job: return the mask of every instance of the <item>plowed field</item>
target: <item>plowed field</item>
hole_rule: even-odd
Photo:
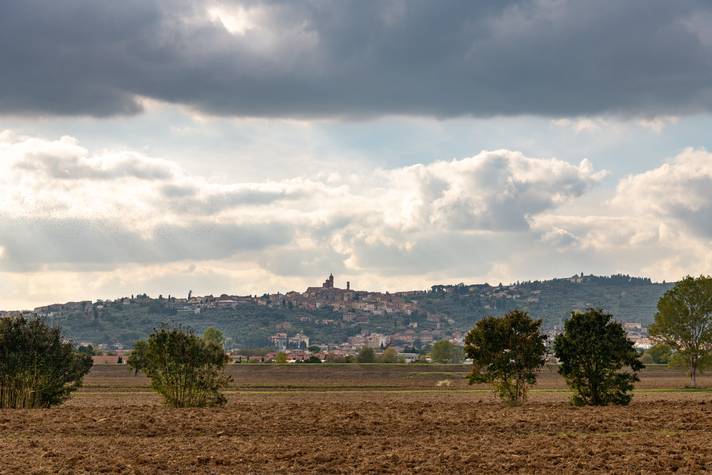
[[[497,403],[486,389],[460,386],[459,368],[389,369],[363,367],[359,370],[316,366],[308,369],[282,369],[268,377],[266,367],[231,369],[249,386],[255,371],[263,389],[248,389],[238,383],[229,393],[229,405],[219,409],[173,409],[162,407],[143,379],[127,376],[124,368],[97,368],[87,380],[86,386],[62,407],[45,410],[0,410],[0,471],[7,473],[495,473],[617,472],[621,473],[712,472],[712,392],[680,392],[666,383],[685,377],[668,371],[646,373],[630,407],[574,408],[567,403],[568,395],[554,374],[544,377],[525,407],[509,408]],[[392,381],[383,381],[381,371],[394,371]],[[332,371],[326,390],[321,377]],[[286,380],[293,389],[285,389],[279,383]],[[436,384],[450,378],[458,383]]]

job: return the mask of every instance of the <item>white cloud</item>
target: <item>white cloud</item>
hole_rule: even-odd
[[[552,122],[555,126],[567,129],[571,129],[577,133],[600,131],[598,130],[609,128],[612,124],[608,120],[598,117],[581,117],[577,118],[561,118],[552,120]]]
[[[240,5],[232,7],[219,5],[207,8],[207,13],[211,21],[219,23],[232,34],[243,35],[249,30],[255,27],[254,18],[251,17],[250,12]]]
[[[675,116],[652,116],[654,117],[642,118],[637,121],[639,125],[644,128],[649,129],[657,133],[662,132],[667,126],[675,124],[679,122],[679,117]]]
[[[626,177],[619,184],[614,203],[620,206],[626,206],[637,212],[677,226],[684,226],[702,239],[712,239],[712,154],[703,149],[686,149],[667,163],[647,172]]]
[[[528,218],[583,194],[605,176],[605,172],[595,172],[589,160],[584,160],[577,166],[555,159],[529,158],[520,153],[507,150],[497,150],[482,153],[463,160],[441,161],[426,165],[417,165],[384,172],[387,179],[385,194],[385,222],[394,224],[407,230],[427,226],[438,226],[445,229],[478,230],[511,230],[528,228]]]
[[[666,163],[654,169],[622,179],[608,202],[602,202],[596,209],[589,209],[587,215],[565,215],[555,212],[538,214],[530,223],[532,231],[538,235],[540,240],[551,245],[559,255],[580,262],[591,259],[595,262],[608,262],[608,272],[622,272],[646,275],[659,280],[675,280],[686,274],[712,273],[712,158],[712,154],[704,150],[686,149]]]
[[[77,139],[65,135],[58,140],[50,141],[27,137],[17,136],[9,131],[0,136],[0,153],[17,169],[44,176],[49,179],[74,180],[88,179],[97,180],[110,180],[120,178],[134,178],[144,180],[163,180],[171,178],[176,172],[175,167],[168,161],[151,158],[134,152],[124,151],[103,152],[93,156],[89,154],[88,150],[80,146]]]
[[[92,273],[112,274],[122,268],[196,262],[210,269],[229,259],[241,267],[258,268],[282,282],[312,278],[328,269],[374,281],[396,274],[414,283],[412,274],[442,273],[449,267],[464,275],[473,267],[485,274],[495,258],[507,255],[503,244],[528,235],[531,219],[585,193],[603,177],[585,160],[575,166],[560,160],[533,158],[507,150],[484,152],[465,159],[349,174],[326,173],[311,179],[300,177],[284,180],[237,183],[216,183],[188,173],[170,161],[131,151],[89,151],[72,137],[49,140],[3,132],[0,136],[1,165],[0,212],[0,272],[35,274],[41,269],[51,273]],[[491,249],[491,255],[474,255],[464,260],[460,254],[466,248]]]
[[[551,158],[533,158],[511,150],[485,151],[468,158],[395,168],[257,182],[220,183],[187,172],[170,161],[131,151],[89,151],[71,137],[49,140],[5,132],[0,134],[0,277],[5,284],[6,302],[33,303],[87,297],[85,290],[74,296],[81,282],[104,296],[119,295],[133,286],[120,275],[139,275],[141,267],[152,271],[135,282],[147,290],[158,289],[164,294],[186,288],[241,292],[300,289],[331,271],[361,287],[400,289],[456,280],[511,280],[547,277],[583,271],[643,273],[669,281],[682,272],[698,273],[712,270],[712,256],[708,244],[712,234],[712,155],[702,150],[687,150],[663,166],[622,180],[610,200],[581,200],[605,175],[585,159],[577,165]],[[45,273],[75,280],[63,286],[43,286]]]
[[[71,137],[49,140],[18,136],[5,132],[0,138],[4,179],[2,213],[30,218],[101,219],[120,217],[123,223],[146,229],[162,223],[209,218],[222,222],[276,221],[316,225],[345,217],[400,231],[421,230],[436,226],[446,229],[477,230],[527,229],[529,217],[580,196],[604,176],[604,172],[595,172],[587,159],[575,166],[561,160],[532,158],[507,150],[484,152],[469,158],[345,175],[332,173],[312,179],[300,177],[285,180],[250,183],[213,183],[203,177],[191,175],[168,161],[129,151],[91,153]]]

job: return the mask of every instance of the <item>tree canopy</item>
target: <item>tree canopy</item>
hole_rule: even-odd
[[[672,350],[667,344],[659,343],[654,345],[645,351],[640,359],[646,364],[650,363],[653,364],[668,364],[676,366],[677,361],[674,361]]]
[[[376,358],[375,351],[371,348],[365,345],[359,352],[357,356],[357,363],[376,363]]]
[[[137,342],[128,360],[128,365],[137,372],[142,371],[151,379],[152,387],[163,396],[166,404],[173,407],[197,407],[223,405],[227,401],[219,391],[226,387],[231,379],[223,374],[223,369],[229,358],[222,348],[213,341],[209,342],[184,329],[163,327],[154,331],[147,340]]]
[[[462,362],[464,358],[463,349],[447,340],[440,340],[433,344],[431,352],[431,358],[434,363],[438,363],[445,364],[452,363],[454,364]]]
[[[473,360],[473,368],[470,378],[470,383],[481,382],[490,382],[494,384],[496,394],[507,403],[520,404],[526,400],[528,386],[536,382],[536,370],[545,364],[545,336],[540,334],[541,320],[532,320],[526,312],[515,310],[501,317],[489,317],[479,321],[465,337],[465,354]]]
[[[391,347],[384,350],[379,360],[383,363],[399,363],[399,356],[397,350]]]
[[[224,349],[225,339],[223,332],[219,329],[214,327],[209,327],[204,330],[203,335],[203,339],[208,343],[212,343]]]
[[[633,389],[633,383],[639,380],[637,374],[644,366],[638,358],[638,354],[620,323],[615,321],[611,315],[598,309],[590,309],[584,312],[572,312],[571,318],[564,323],[564,332],[556,337],[554,344],[555,355],[560,361],[559,371],[573,391],[572,402],[577,405],[606,405],[610,404],[627,405],[631,399],[629,392]],[[630,371],[619,371],[626,366]]]
[[[697,374],[712,358],[712,277],[702,276],[695,278],[688,276],[663,295],[658,302],[657,311],[653,325],[649,329],[651,337],[657,341],[671,347],[676,353],[676,357],[683,360],[687,366],[690,374],[690,386],[695,387]]]
[[[80,387],[84,376],[88,373],[92,365],[92,356],[77,352],[71,343],[63,342],[59,328],[48,326],[45,321],[37,318],[27,318],[20,316],[0,319],[0,408],[44,408],[61,403]]]

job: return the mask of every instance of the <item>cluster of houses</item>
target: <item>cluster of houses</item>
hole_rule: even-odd
[[[393,313],[411,314],[417,310],[417,305],[400,293],[388,293],[364,291],[358,291],[351,289],[350,282],[346,282],[346,288],[337,288],[334,283],[334,278],[332,273],[320,287],[308,287],[304,293],[293,291],[286,293],[265,294],[261,297],[255,297],[255,304],[270,306],[287,306],[291,308],[299,308],[307,310],[315,310],[327,307],[342,313],[355,315],[359,313],[378,315]]]
[[[267,294],[260,296],[248,295],[244,296],[223,294],[219,296],[193,296],[191,291],[186,298],[171,296],[158,298],[175,307],[178,313],[195,314],[214,309],[236,309],[244,305],[256,305],[272,307],[286,307],[313,310],[328,307],[335,311],[350,314],[350,318],[356,318],[356,314],[366,314],[382,315],[392,313],[400,313],[408,315],[417,310],[417,305],[408,299],[414,292],[388,293],[352,290],[349,281],[345,289],[335,287],[334,278],[331,274],[321,287],[308,287],[304,293],[295,292]],[[101,310],[105,304],[116,303],[129,305],[151,299],[146,294],[109,301],[98,300],[94,305],[91,301],[71,302],[63,304],[54,304],[35,308],[34,312],[42,316],[55,316],[70,312],[91,312],[94,308]]]
[[[238,351],[229,352],[232,362],[237,364],[244,363],[265,363],[278,361],[278,355],[282,352],[287,363],[295,363],[311,361],[316,359],[322,362],[346,362],[350,357],[352,362],[358,352],[350,348],[346,349],[341,345],[325,345],[318,348],[318,352],[307,349],[292,349],[288,348],[282,351],[278,351],[274,350],[263,354],[258,354],[246,355]],[[418,361],[430,361],[425,356],[412,352],[398,352],[397,356],[400,362],[411,363]],[[380,355],[384,351],[381,349],[375,349],[376,355]],[[313,350],[317,349],[312,347]]]
[[[627,334],[627,337],[632,341],[637,349],[643,350],[647,350],[655,344],[649,337],[647,328],[640,323],[636,322],[627,322],[623,323],[623,327]]]
[[[490,303],[505,300],[514,300],[535,303],[539,301],[541,290],[525,288],[516,284],[505,286],[491,286],[487,284],[465,285],[435,285],[428,291],[414,291],[390,293],[353,290],[349,281],[343,289],[336,286],[333,273],[318,287],[309,287],[303,292],[276,293],[259,296],[220,295],[194,296],[191,291],[184,298],[171,296],[154,299],[144,294],[112,300],[82,301],[36,307],[32,313],[45,317],[55,317],[72,313],[99,314],[107,307],[111,307],[161,303],[179,314],[199,315],[205,312],[222,309],[237,310],[243,306],[260,306],[303,309],[305,314],[296,316],[297,322],[320,326],[361,327],[360,333],[340,342],[334,342],[328,350],[333,354],[344,356],[353,355],[366,345],[375,349],[390,347],[403,351],[416,346],[428,345],[440,340],[448,340],[458,345],[463,345],[464,333],[456,328],[455,321],[447,316],[426,311],[418,306],[418,298],[428,293],[479,296],[483,298],[482,305],[488,310]],[[275,352],[292,352],[293,359],[298,361],[309,357],[310,338],[301,331],[292,334],[293,325],[286,321],[276,325],[275,332],[268,341]],[[411,316],[416,312],[416,316],[406,318],[401,325],[395,326],[389,334],[369,332],[369,324],[380,316],[392,314]],[[645,327],[639,323],[624,323],[625,330],[638,349],[647,349],[652,345]],[[335,312],[326,318],[308,312],[327,308]],[[568,279],[573,283],[580,283],[587,278],[582,275]],[[0,311],[0,317],[23,313]],[[560,329],[550,329],[552,339]]]

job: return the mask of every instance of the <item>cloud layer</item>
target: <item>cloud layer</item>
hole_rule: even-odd
[[[616,189],[597,189],[605,174],[585,159],[576,165],[553,158],[535,158],[510,150],[484,151],[467,158],[349,174],[246,183],[215,183],[203,177],[190,174],[171,161],[130,150],[89,150],[71,136],[50,140],[0,132],[0,285],[9,296],[46,295],[39,301],[150,291],[169,293],[188,285],[193,290],[254,292],[300,289],[332,271],[363,287],[399,289],[423,287],[436,281],[538,278],[580,272],[629,272],[667,280],[712,270],[712,231],[707,224],[712,213],[712,155],[704,150],[685,150],[660,167],[621,179]],[[47,274],[70,280],[77,285],[40,290],[25,285],[44,281]],[[607,199],[591,200],[592,193],[607,195]]]
[[[255,183],[216,184],[189,174],[168,161],[129,151],[104,151],[92,153],[69,136],[49,141],[7,132],[0,134],[0,153],[4,158],[0,175],[0,244],[4,251],[0,262],[14,269],[60,264],[78,269],[86,265],[220,259],[281,245],[296,253],[319,247],[331,250],[332,258],[355,266],[370,259],[357,254],[394,246],[403,250],[424,245],[410,240],[436,233],[526,232],[532,217],[582,195],[604,176],[584,160],[578,167],[559,160],[532,158],[507,150],[484,152],[469,158],[342,176],[334,174],[316,179],[299,178]]]
[[[707,2],[691,0],[586,1],[582,0],[431,1],[406,0],[323,2],[310,0],[258,1],[127,0],[123,2],[7,0],[0,3],[0,61],[6,65],[0,78],[0,113],[30,115],[116,115],[140,113],[146,98],[186,105],[209,114],[276,117],[366,117],[397,114],[433,116],[534,114],[554,117],[611,114],[651,117],[688,114],[712,109],[712,6]]]

